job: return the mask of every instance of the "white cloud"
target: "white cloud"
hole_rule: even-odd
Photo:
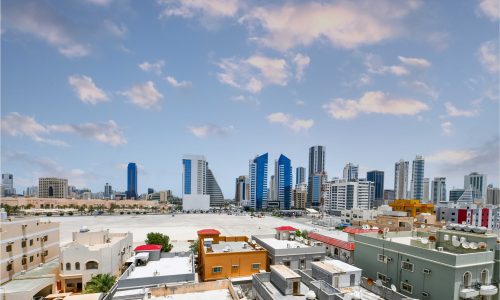
[[[30,34],[40,39],[57,48],[60,53],[70,58],[86,56],[90,54],[90,48],[87,46],[75,40],[76,30],[69,22],[60,16],[49,6],[40,1],[34,1],[30,2],[22,1],[11,1],[2,4],[2,26],[5,20],[6,27],[23,33]]]
[[[191,87],[192,85],[192,83],[188,81],[180,81],[180,82],[175,79],[175,78],[171,76],[166,76],[165,79],[170,85],[176,88],[184,88]]]
[[[397,65],[389,66],[384,66],[380,58],[381,57],[371,54],[367,54],[364,60],[364,63],[367,68],[367,72],[374,74],[384,74],[389,73],[397,76],[401,76],[408,75],[410,72],[406,67]],[[370,78],[365,74],[365,82],[369,82]]]
[[[68,77],[69,84],[73,87],[74,91],[78,94],[78,96],[82,102],[86,103],[95,104],[100,103],[98,102],[108,101],[109,99],[105,92],[101,89],[96,86],[91,78],[87,76],[83,75],[73,75]]]
[[[412,99],[405,99],[393,98],[380,91],[372,91],[370,92],[366,92],[361,98],[357,100],[337,98],[322,106],[332,118],[343,120],[353,119],[362,113],[367,114],[376,113],[380,114],[399,115],[416,115],[424,111],[429,109],[428,105],[420,101]]]
[[[198,15],[215,18],[226,17],[231,17],[236,14],[241,4],[238,0],[219,0],[215,1],[211,0],[160,0],[159,2],[163,9],[160,16],[163,17],[170,17],[174,16],[186,18],[191,18]]]
[[[316,41],[327,41],[335,46],[343,48],[354,48],[364,45],[376,44],[382,41],[399,35],[404,31],[399,21],[419,6],[419,1],[407,1],[399,2],[377,1],[377,9],[373,9],[372,2],[366,1],[353,3],[348,1],[343,1],[339,3],[289,3],[279,6],[258,7],[252,10],[239,21],[249,24],[251,32],[256,34],[251,39],[262,45],[282,51],[299,46],[307,46]],[[261,29],[261,33],[256,29]]]
[[[416,58],[408,57],[398,56],[398,59],[404,64],[414,67],[423,68],[427,68],[431,67],[432,64],[427,60],[422,58]]]
[[[200,126],[189,126],[187,127],[190,132],[194,135],[199,138],[204,138],[210,136],[224,136],[228,134],[234,130],[234,126],[232,125],[224,127],[213,125],[202,125]]]
[[[298,81],[302,81],[304,74],[304,70],[309,66],[310,62],[310,57],[306,55],[299,53],[294,56],[294,57],[292,61],[295,67],[295,76]]]
[[[239,95],[231,98],[232,101],[236,102],[247,103],[252,104],[257,106],[260,105],[260,101],[256,98],[250,95]]]
[[[165,61],[163,60],[158,60],[157,62],[151,63],[146,61],[138,65],[140,69],[146,72],[153,72],[159,75],[162,73],[162,70],[165,64]]]
[[[314,124],[314,120],[310,119],[300,119],[296,118],[289,114],[286,114],[282,112],[277,112],[270,114],[266,117],[269,123],[276,123],[281,124],[295,132],[300,132],[302,131],[307,132]]]
[[[73,133],[81,136],[88,139],[92,140],[96,140],[100,142],[108,144],[112,146],[118,146],[127,143],[122,131],[115,121],[111,120],[107,122],[97,123],[87,123],[75,125],[71,124],[61,125],[49,125],[48,128],[49,130],[54,132]]]
[[[476,108],[468,110],[464,110],[460,109],[455,106],[450,102],[447,102],[443,105],[445,105],[448,116],[455,117],[471,117],[476,116],[479,114],[479,110]]]
[[[479,61],[485,70],[491,73],[498,73],[500,70],[500,63],[499,54],[498,41],[493,40],[482,43],[478,50],[477,54]]]
[[[221,70],[217,75],[219,82],[254,93],[260,92],[264,86],[271,84],[283,86],[287,85],[289,77],[288,64],[284,59],[276,59],[259,55],[255,55],[245,59],[240,60],[233,58],[222,59],[217,65]]]
[[[155,87],[154,83],[152,81],[148,81],[143,84],[139,84],[132,87],[128,90],[121,94],[128,97],[131,102],[136,105],[143,108],[148,109],[160,109],[160,100],[163,96]]]
[[[453,131],[453,126],[451,122],[447,121],[446,121],[442,123],[441,124],[441,128],[444,135],[451,135]]]
[[[114,35],[118,37],[123,37],[127,35],[128,29],[125,24],[117,24],[109,20],[105,20],[107,21],[104,21],[104,25],[109,32]]]
[[[3,133],[12,136],[26,136],[37,142],[50,144],[57,146],[67,146],[67,143],[59,140],[47,139],[42,136],[49,134],[49,129],[44,126],[36,121],[34,117],[25,116],[20,114],[16,112],[13,112],[1,119],[1,129]]]
[[[427,162],[451,163],[458,163],[461,161],[467,161],[473,159],[477,155],[476,151],[472,150],[442,150],[426,157]]]
[[[500,18],[500,2],[497,0],[481,0],[479,4],[479,11],[486,16],[492,21],[494,22],[499,20]]]
[[[415,80],[414,81],[406,82],[406,84],[412,87],[416,90],[431,97],[431,98],[436,99],[438,98],[439,94],[436,90],[427,84],[421,81]]]

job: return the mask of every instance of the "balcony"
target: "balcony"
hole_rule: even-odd
[[[465,299],[471,299],[476,297],[479,296],[479,291],[471,287],[467,287],[461,286],[460,288],[460,292],[459,294],[460,298]]]
[[[490,284],[486,285],[486,284],[480,286],[479,293],[482,296],[492,296],[497,294],[498,290],[497,286]]]
[[[497,294],[498,290],[497,283],[495,282],[484,284],[477,282],[475,284],[474,282],[471,286],[467,286],[461,285],[460,288],[460,298],[465,299],[469,299],[474,298],[480,296],[492,296]]]

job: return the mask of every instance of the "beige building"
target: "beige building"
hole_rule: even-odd
[[[293,191],[293,204],[295,209],[305,209],[306,207],[307,193],[307,185],[303,184],[299,184]]]
[[[47,177],[45,178],[39,178],[39,197],[44,198],[67,198],[68,194],[68,180],[60,178]]]
[[[7,294],[11,291],[18,291],[21,289],[8,289],[12,286],[17,286],[16,279],[38,269],[43,269],[44,265],[52,263],[59,255],[59,223],[55,222],[43,222],[35,218],[8,218],[4,217],[0,223],[0,232],[1,236],[0,247],[0,265],[1,271],[0,282],[2,285],[3,292]],[[25,287],[30,287],[26,292],[32,296],[34,296],[40,292],[49,294],[55,290],[56,279],[54,273],[47,276],[41,277]],[[15,299],[20,296],[12,296],[11,299]]]
[[[113,204],[117,205],[121,208],[128,208],[155,207],[159,209],[163,208],[167,209],[169,206],[166,204],[156,202],[158,201],[134,200],[115,200],[93,199],[88,200],[80,199],[65,199],[43,198],[34,197],[30,198],[19,197],[17,198],[6,197],[0,199],[0,203],[12,206],[26,207],[30,206],[33,208],[42,208],[53,209],[60,208],[64,206],[68,207],[72,206],[76,208],[85,205],[86,207],[95,206],[93,207],[101,206],[105,208],[110,208]]]

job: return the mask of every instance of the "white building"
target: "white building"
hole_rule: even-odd
[[[349,209],[341,210],[341,222],[343,223],[352,224],[353,221],[362,221],[375,220],[378,215],[383,213],[383,211],[379,209],[378,210],[370,209],[350,208],[352,209]]]
[[[474,172],[464,176],[464,189],[471,189],[472,191],[474,201],[480,201],[484,204],[486,202],[487,192],[487,177],[485,174],[481,174]]]
[[[395,164],[395,176],[394,187],[395,199],[405,199],[407,198],[408,188],[408,176],[409,162],[402,159],[400,161]]]
[[[346,164],[343,170],[343,178],[349,181],[358,179],[358,174],[359,166],[354,164],[350,162],[347,164]]]
[[[73,233],[73,241],[67,245],[61,248],[60,259],[60,267],[61,287],[64,292],[79,292],[83,290],[87,282],[94,276],[100,274],[108,274],[118,276],[121,274],[121,269],[127,260],[131,257],[133,241],[132,233],[110,233],[109,230],[93,232],[83,231]]]
[[[432,182],[432,200],[434,204],[444,203],[448,202],[447,198],[446,185],[446,178],[444,177],[435,177]]]
[[[370,209],[373,207],[374,197],[374,186],[373,182],[363,180],[353,181],[349,181],[345,179],[337,179],[323,184],[324,195],[324,206],[326,211],[338,211],[355,208],[364,209]]]
[[[423,183],[423,202],[428,203],[430,200],[430,192],[429,194],[430,186],[430,182],[429,178],[424,178]]]
[[[182,161],[183,165],[182,180],[183,211],[184,210],[208,209],[210,206],[210,197],[207,193],[207,174],[208,164],[206,158],[201,155],[184,155]]]

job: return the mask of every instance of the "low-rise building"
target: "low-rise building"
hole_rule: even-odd
[[[92,232],[83,230],[79,232],[73,232],[73,237],[72,242],[61,248],[60,261],[60,266],[61,288],[63,292],[80,292],[84,289],[87,282],[91,280],[92,276],[100,274],[109,274],[115,276],[119,276],[125,263],[132,254],[132,246],[133,240],[132,233],[111,233],[107,230]]]
[[[414,199],[408,200],[410,199],[399,199],[394,201],[388,206],[392,207],[392,211],[397,211],[406,212],[409,217],[414,217],[418,214],[423,213],[429,213],[434,214],[434,204],[428,203],[423,203],[419,200]]]
[[[252,236],[252,240],[267,250],[269,265],[277,265],[281,264],[289,267],[293,269],[310,269],[312,261],[319,261],[325,258],[325,246],[320,242],[315,242],[294,236],[297,229],[290,226],[282,226],[276,228],[276,234],[272,235],[262,235]]]
[[[382,213],[382,211],[378,210],[370,209],[372,210],[365,209],[351,208],[353,209],[342,210],[340,214],[342,224],[352,224],[354,220],[355,221],[361,221],[374,220],[378,215]]]
[[[237,293],[237,288],[236,290],[229,279],[215,281],[194,283],[190,283],[179,285],[168,286],[166,285],[162,287],[155,287],[147,289],[146,296],[142,299],[163,300],[182,300],[205,299],[239,300],[240,298]]]
[[[204,229],[197,232],[198,236],[198,269],[201,280],[206,281],[240,277],[247,277],[259,272],[267,269],[267,253],[265,249],[249,241],[246,236],[221,236],[219,231],[214,229]]]
[[[436,215],[437,221],[440,221],[471,225],[476,226],[482,226],[491,229],[496,230],[500,229],[500,207],[493,205],[479,205],[470,203],[468,204],[449,204],[445,206],[440,206],[436,208]]]
[[[414,223],[414,218],[407,216],[407,212],[397,211],[384,211],[383,214],[377,216],[375,220],[359,221],[353,222],[352,226],[360,227],[367,226],[381,228],[379,229],[387,228],[391,231],[409,231],[413,229]]]

